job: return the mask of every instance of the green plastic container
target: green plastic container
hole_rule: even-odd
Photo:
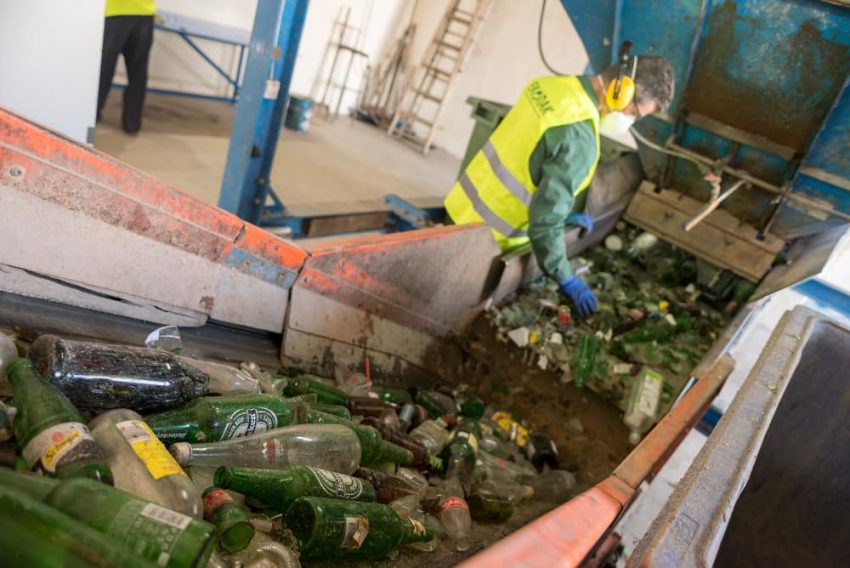
[[[475,126],[472,133],[464,156],[458,176],[464,171],[474,156],[481,148],[512,107],[508,105],[474,97],[468,97],[466,101],[472,108],[471,116],[475,121]]]

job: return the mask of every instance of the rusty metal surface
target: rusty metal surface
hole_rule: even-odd
[[[0,212],[4,247],[0,254],[0,263],[50,278],[65,287],[65,293],[56,287],[44,298],[53,301],[75,301],[77,305],[101,309],[153,321],[168,320],[168,313],[157,316],[157,311],[213,318],[240,325],[281,332],[289,290],[307,254],[304,250],[182,192],[120,162],[8,112],[0,108]],[[144,314],[134,307],[128,310],[126,304],[151,307]],[[90,295],[93,301],[79,300],[81,290]]]
[[[631,557],[628,566],[709,566],[713,564],[727,525],[739,496],[747,481],[777,407],[800,361],[799,353],[808,340],[813,326],[822,316],[806,308],[798,307],[784,315],[734,401],[645,537]],[[788,552],[783,542],[772,544],[777,551]],[[820,383],[807,376],[800,379],[813,385]],[[818,562],[810,563],[803,565],[826,565]],[[783,478],[787,472],[780,472],[777,477]],[[754,563],[745,565],[776,565]],[[834,356],[825,360],[835,362]]]
[[[807,148],[829,110],[850,70],[850,49],[841,35],[841,9],[810,0],[780,0],[740,1],[728,0],[711,8],[684,104],[688,109],[800,151]]]

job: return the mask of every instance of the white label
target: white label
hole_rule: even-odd
[[[631,374],[633,368],[631,364],[625,363],[618,363],[613,366],[613,372],[616,374]]]
[[[276,100],[278,96],[280,89],[280,82],[276,80],[268,79],[266,82],[263,98],[267,99]]]
[[[185,529],[191,521],[191,517],[182,514],[160,506],[153,503],[149,503],[141,510],[141,515],[153,519],[181,530]]]
[[[135,420],[128,420],[116,424],[116,426],[126,440],[131,444],[134,442],[151,440],[151,437],[139,421]]]
[[[647,370],[643,380],[643,386],[636,407],[639,413],[652,418],[656,412],[662,389],[663,379],[661,375],[651,370]]]
[[[22,455],[30,468],[35,467],[39,462],[46,472],[55,473],[57,464],[68,452],[81,443],[87,440],[96,443],[87,428],[83,423],[70,422],[57,425],[45,430],[34,437],[23,450]]]

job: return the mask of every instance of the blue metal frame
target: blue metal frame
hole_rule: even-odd
[[[245,57],[245,50],[248,45],[247,41],[237,37],[240,30],[168,12],[160,11],[157,18],[163,20],[154,24],[157,30],[173,33],[180,37],[208,64],[231,85],[232,91],[230,96],[223,96],[161,88],[146,88],[147,92],[234,103],[238,100],[242,70]],[[196,38],[234,46],[239,48],[236,73],[232,76],[205,52],[202,47],[191,39]],[[127,87],[125,83],[113,83],[114,88],[123,89]]]
[[[258,0],[242,92],[238,102],[219,201],[219,206],[253,223],[282,225],[284,206],[270,186],[269,179],[289,93],[290,85],[309,0]],[[274,204],[267,208],[266,201],[271,194]],[[278,86],[277,93],[273,93],[275,82]]]

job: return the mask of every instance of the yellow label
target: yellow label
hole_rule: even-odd
[[[46,429],[34,437],[22,450],[22,455],[31,469],[40,463],[47,473],[55,473],[57,466],[64,456],[78,445],[87,442],[94,444],[94,440],[85,425],[81,423],[71,422],[62,423]]]
[[[81,435],[79,430],[73,430],[59,442],[50,445],[42,457],[42,465],[49,471],[53,471],[55,462],[68,451],[75,446]]]
[[[124,437],[130,444],[133,450],[145,465],[152,477],[156,480],[169,475],[187,475],[144,421],[129,420],[115,424]]]

